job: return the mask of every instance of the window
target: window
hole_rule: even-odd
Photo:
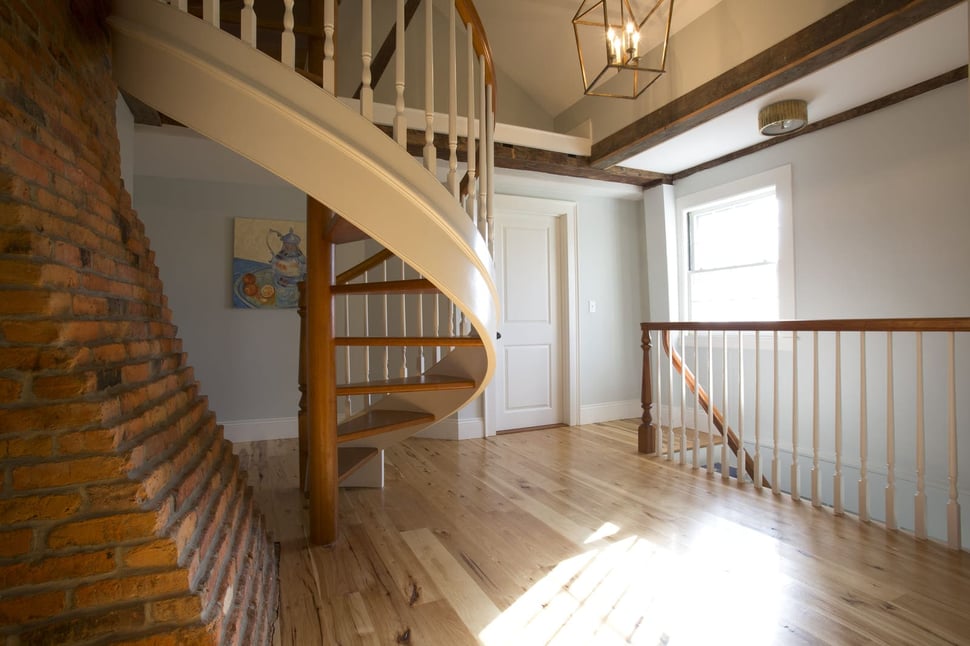
[[[710,321],[725,320],[768,320],[793,317],[790,198],[790,170],[786,167],[677,200],[680,215],[681,249],[680,273],[682,314],[686,320]]]

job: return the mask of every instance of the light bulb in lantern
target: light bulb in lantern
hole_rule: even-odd
[[[638,46],[640,38],[640,34],[638,32],[634,32],[632,38],[632,47],[633,51],[632,55],[633,59],[638,58]]]

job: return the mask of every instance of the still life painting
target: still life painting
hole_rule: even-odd
[[[306,257],[301,246],[306,237],[306,227],[304,222],[260,219],[234,218],[234,235],[232,281],[232,302],[234,308],[265,309],[297,308],[298,303],[298,283],[306,277]]]

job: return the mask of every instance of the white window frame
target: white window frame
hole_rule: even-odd
[[[676,285],[671,285],[678,293],[679,320],[688,321],[689,309],[688,282],[689,252],[688,225],[689,212],[707,208],[722,202],[731,201],[740,196],[773,187],[778,204],[779,232],[778,267],[778,289],[779,319],[795,319],[795,296],[791,166],[786,165],[677,198],[675,204],[678,248]]]

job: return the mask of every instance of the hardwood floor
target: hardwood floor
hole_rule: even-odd
[[[297,487],[296,440],[236,445],[260,505],[281,545],[281,607],[275,640],[279,645],[350,644],[456,646],[466,644],[513,646],[539,644],[970,644],[970,556],[845,518],[745,486],[740,488],[686,468],[636,454],[635,426],[623,422],[541,430],[461,442],[413,439],[386,451],[386,487],[382,490],[340,490],[341,538],[333,548],[308,547],[304,530],[306,514]]]

